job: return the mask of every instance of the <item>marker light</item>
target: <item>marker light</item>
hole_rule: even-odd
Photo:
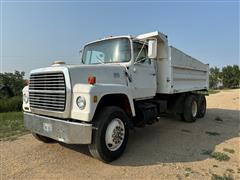
[[[88,84],[94,85],[96,82],[96,77],[94,76],[88,76]]]
[[[93,101],[95,104],[98,100],[98,97],[97,96],[93,96]]]

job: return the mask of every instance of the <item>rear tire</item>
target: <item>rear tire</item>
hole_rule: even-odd
[[[127,144],[128,138],[128,129],[127,120],[128,118],[126,114],[121,108],[113,106],[108,106],[110,107],[105,107],[98,113],[96,118],[94,121],[94,125],[96,129],[93,130],[92,140],[92,144],[89,145],[89,150],[92,156],[104,162],[110,162],[120,157],[123,153]]]
[[[188,95],[184,101],[184,105],[183,114],[181,114],[182,120],[186,122],[195,122],[196,120],[197,113],[198,109],[198,103],[197,98],[193,95]]]
[[[50,143],[55,141],[56,140],[43,136],[36,133],[32,133],[33,136],[38,140],[45,143]]]
[[[195,117],[199,118],[203,118],[205,116],[206,112],[206,100],[205,95],[200,94],[199,96],[198,94],[198,109],[197,116]]]

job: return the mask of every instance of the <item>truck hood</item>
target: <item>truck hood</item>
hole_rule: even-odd
[[[91,76],[95,76],[96,78],[96,83],[99,84],[120,84],[125,85],[127,80],[126,79],[124,67],[122,67],[119,65],[114,64],[114,65],[103,64],[100,64],[96,65],[68,65],[66,66],[68,69],[71,81],[72,86],[74,86],[76,84],[87,84],[88,82],[88,77]]]
[[[88,84],[88,77],[91,76],[95,76],[96,78],[96,83],[99,84],[111,84],[126,85],[127,81],[127,80],[124,67],[121,66],[117,64],[99,64],[97,65],[67,65],[53,66],[42,68],[36,69],[31,71],[30,74],[39,73],[49,72],[60,71],[64,72],[66,80],[66,81],[70,82],[67,80],[70,79],[71,84],[72,88],[75,84]],[[68,76],[69,73],[69,78]]]

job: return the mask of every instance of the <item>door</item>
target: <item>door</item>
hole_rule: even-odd
[[[133,45],[134,54],[134,58],[135,62],[131,70],[132,80],[132,92],[133,98],[137,99],[146,98],[152,97],[156,95],[156,91],[157,87],[156,82],[156,73],[154,64],[153,60],[148,59],[147,54],[147,45],[143,45],[142,43],[138,42],[134,42]]]

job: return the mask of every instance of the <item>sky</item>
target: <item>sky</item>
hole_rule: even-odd
[[[112,1],[60,1],[21,1],[1,0],[0,4],[1,26],[0,30],[1,53],[1,72],[14,72],[14,70],[25,71],[27,77],[32,69],[49,66],[56,60],[62,60],[69,64],[80,64],[79,50],[82,49],[85,43],[109,36],[120,35],[136,35],[156,31],[162,32],[168,36],[169,44],[194,57],[211,66],[216,66],[221,67],[226,65],[239,64],[239,1],[199,1],[187,1],[189,0],[173,1]]]

